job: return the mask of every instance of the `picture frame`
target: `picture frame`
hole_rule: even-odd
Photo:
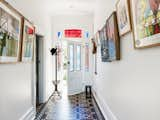
[[[0,13],[1,11],[0,18],[0,64],[16,63],[20,61],[21,46],[22,38],[22,22],[23,16],[18,12],[11,6],[6,2],[4,1],[0,1]]]
[[[123,36],[131,31],[132,27],[131,29],[131,25],[130,10],[130,6],[129,2],[130,4],[129,0],[118,0],[117,4],[116,5],[117,18],[119,33],[120,36]]]
[[[132,0],[130,1],[131,7],[131,13],[132,23],[134,43],[134,47],[135,49],[148,48],[158,46],[160,46],[160,14],[159,7],[155,7],[160,5],[160,2],[156,2],[155,0]],[[143,1],[143,6],[142,6],[141,2],[142,3]]]
[[[23,35],[22,50],[21,61],[24,62],[32,62],[34,57],[34,44],[36,36],[35,35],[35,29],[34,25],[30,22],[28,20],[24,19],[23,30]]]
[[[112,61],[120,60],[120,39],[118,31],[118,27],[117,20],[116,12],[113,12],[106,22],[106,24],[107,30],[106,30],[108,46],[109,60],[109,61],[113,62]]]
[[[107,34],[106,35],[107,31],[107,24],[105,24],[102,29],[101,28],[99,35],[100,33],[100,37],[101,49],[101,56],[102,62],[110,62],[109,59],[109,53],[108,49],[109,51],[108,47],[108,43]]]

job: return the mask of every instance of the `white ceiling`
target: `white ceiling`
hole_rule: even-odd
[[[95,2],[97,0],[45,0],[45,6],[46,8],[44,9],[48,10],[46,11],[52,14],[89,14],[94,12]]]

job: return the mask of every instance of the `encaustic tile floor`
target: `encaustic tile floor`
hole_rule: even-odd
[[[62,95],[62,97],[60,100],[56,100],[56,99],[52,97],[41,111],[42,112],[37,113],[37,116],[35,120],[105,120],[98,107],[93,97],[92,98],[88,98],[86,99],[85,93],[83,93],[71,96],[67,96],[67,94],[65,91]]]

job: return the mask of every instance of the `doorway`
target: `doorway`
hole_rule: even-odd
[[[44,83],[43,79],[44,81],[43,77],[44,79],[43,74],[44,72],[43,69],[44,64],[43,61],[44,63],[43,58],[44,58],[43,55],[44,57],[43,50],[44,50],[43,45],[44,41],[44,37],[40,35],[36,35],[36,107],[37,111],[40,111],[43,105],[42,101],[43,93],[43,81]]]
[[[75,42],[68,42],[68,82],[67,80],[68,84],[68,95],[73,95],[78,94],[82,92],[82,85],[83,73],[83,69],[82,58],[83,58],[82,54],[82,50],[83,48],[81,43]]]
[[[82,49],[83,51],[82,43],[77,42],[73,41],[72,41],[65,40],[61,41],[61,53],[58,61],[58,79],[62,80],[61,81],[61,83],[60,87],[61,91],[63,91],[67,93],[67,95],[74,95],[82,92],[83,84],[82,86],[83,76],[83,65],[82,58],[83,60]],[[59,65],[60,63],[63,65]],[[59,62],[60,59],[61,62]]]

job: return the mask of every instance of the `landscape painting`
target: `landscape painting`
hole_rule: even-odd
[[[4,1],[2,2],[1,0],[0,5],[0,37],[0,63],[4,63],[17,62],[19,61],[20,50],[21,34],[21,16],[17,13],[8,7],[8,6]]]
[[[116,6],[118,24],[119,30],[120,37],[121,36],[129,32],[130,31],[131,31],[130,15],[129,12],[130,14],[129,5],[129,0],[119,0]]]
[[[120,41],[118,32],[118,28],[116,16],[116,12],[114,12],[109,18],[106,23],[107,23],[107,30],[106,30],[107,32],[108,46],[109,60],[111,61],[120,60]]]
[[[151,47],[160,45],[160,0],[131,0],[132,8],[133,27],[134,29],[134,44],[135,48],[138,48]]]
[[[31,23],[26,20],[24,22],[24,26],[23,30],[24,28],[23,33],[23,42],[22,57],[22,61],[25,62],[31,62],[33,60],[33,56],[34,44],[35,38],[34,27]]]

